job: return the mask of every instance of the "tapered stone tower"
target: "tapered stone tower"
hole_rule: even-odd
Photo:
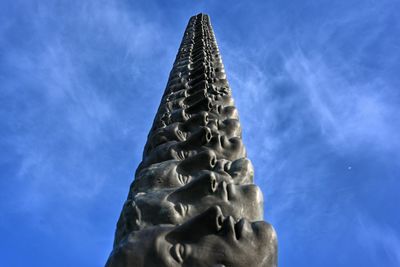
[[[263,221],[263,197],[259,188],[253,184],[253,167],[246,154],[241,137],[241,128],[214,34],[208,16],[202,13],[191,18],[188,24],[164,93],[145,146],[142,161],[139,165],[118,222],[113,249],[106,265],[110,267],[122,266],[131,267],[173,267],[177,266],[200,267],[265,267],[276,266],[277,251],[276,236],[272,226]]]

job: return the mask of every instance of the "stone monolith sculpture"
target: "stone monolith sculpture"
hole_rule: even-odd
[[[169,78],[168,82],[144,149],[142,161],[139,165],[118,222],[113,249],[106,264],[109,267],[175,267],[179,266],[198,267],[270,267],[277,264],[277,244],[275,232],[271,225],[263,221],[263,197],[259,188],[253,184],[253,167],[246,155],[246,151],[241,138],[241,128],[213,31],[208,15],[198,14],[190,19]]]

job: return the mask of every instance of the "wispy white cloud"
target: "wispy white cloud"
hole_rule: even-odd
[[[369,257],[374,264],[379,264],[385,262],[386,266],[400,266],[400,235],[397,228],[397,230],[383,223],[374,220],[364,215],[359,215],[358,218],[359,227],[357,230],[357,239],[360,245],[367,248],[370,252],[365,256]]]
[[[378,149],[396,149],[399,145],[396,136],[398,125],[392,123],[400,113],[399,108],[391,102],[387,94],[390,88],[381,77],[368,77],[352,81],[333,68],[318,55],[318,59],[306,57],[300,48],[285,62],[285,69],[288,75],[306,97],[309,102],[311,109],[310,114],[318,125],[325,138],[341,151],[353,148],[360,145],[371,145]],[[385,141],[392,140],[390,144]]]
[[[113,162],[105,160],[112,157],[106,154],[105,146],[118,130],[115,126],[120,125],[121,136],[126,136],[125,122],[120,121],[119,107],[109,92],[117,89],[113,83],[105,84],[100,82],[102,73],[109,75],[116,71],[133,74],[132,79],[126,82],[132,85],[143,70],[133,62],[138,58],[145,59],[156,49],[160,33],[156,28],[160,26],[142,18],[140,13],[135,13],[114,1],[104,1],[103,6],[95,1],[87,1],[80,4],[73,4],[66,10],[61,6],[39,2],[31,12],[35,15],[32,24],[32,30],[26,38],[31,44],[19,44],[9,49],[2,64],[13,71],[13,77],[3,80],[4,89],[3,93],[9,103],[7,113],[14,118],[4,118],[4,123],[12,130],[12,134],[3,136],[3,140],[18,157],[19,161],[15,163],[17,177],[7,179],[20,181],[22,187],[14,189],[20,192],[11,200],[15,205],[14,213],[29,213],[32,220],[36,221],[53,209],[60,216],[68,216],[69,212],[54,209],[61,202],[72,209],[79,203],[82,209],[89,208],[103,190],[104,184],[114,178],[108,164],[112,166]],[[123,59],[116,64],[106,58],[114,56],[104,52],[123,55]],[[2,27],[3,33],[15,25],[9,22],[8,27]],[[132,160],[127,158],[125,164]]]

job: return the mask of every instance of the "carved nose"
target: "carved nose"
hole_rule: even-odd
[[[220,207],[216,205],[211,207],[203,213],[203,216],[199,215],[202,217],[205,228],[206,227],[213,231],[217,232],[222,229],[223,223],[225,218]]]
[[[222,227],[222,226],[224,219],[222,213],[223,212],[219,213],[216,216],[216,230],[219,231]]]
[[[212,206],[207,210],[177,227],[168,234],[166,238],[181,238],[184,240],[191,240],[195,241],[204,236],[209,235],[213,235],[222,229],[223,223],[225,219],[219,206]]]
[[[180,202],[192,202],[197,200],[208,195],[214,194],[217,190],[218,184],[214,174],[212,173],[206,173],[201,176],[182,187],[177,189],[169,195],[168,199],[173,201]]]
[[[202,99],[190,106],[186,109],[187,113],[192,114],[194,114],[203,111],[207,111],[211,110],[212,106],[212,104],[211,100],[207,97],[207,98]]]
[[[212,137],[212,135],[211,131],[207,126],[205,129],[205,143],[209,143]]]
[[[217,159],[215,154],[212,154],[210,158],[210,169],[214,168],[217,162]]]
[[[189,118],[188,114],[186,114],[185,110],[181,109],[177,109],[172,112],[170,116],[173,123],[174,122],[184,122]]]
[[[218,185],[215,177],[214,176],[210,176],[210,181],[209,179],[210,185],[210,192],[214,193],[217,189]]]
[[[218,159],[213,170],[218,172],[219,171],[226,171],[225,165],[226,167],[227,163],[227,160],[223,159],[220,159],[219,161]]]
[[[201,112],[192,116],[185,122],[183,127],[184,127],[186,131],[188,131],[192,132],[200,126],[205,126],[208,124],[209,118],[208,113],[204,111]]]
[[[214,152],[210,150],[206,151],[204,151],[186,159],[179,163],[178,168],[178,170],[182,171],[186,173],[189,173],[200,170],[210,170],[214,168],[217,162],[216,156]]]
[[[205,125],[209,122],[209,118],[208,113],[205,113],[204,118],[204,123]]]
[[[211,130],[207,127],[201,127],[200,130],[199,130],[191,135],[186,141],[180,144],[181,149],[182,148],[195,147],[204,145],[210,142],[212,135]]]
[[[190,106],[203,99],[207,97],[207,91],[205,90],[200,90],[192,94],[186,98],[185,97],[185,101],[184,99],[185,104]]]

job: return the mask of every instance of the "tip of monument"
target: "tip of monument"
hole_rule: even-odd
[[[197,18],[201,17],[206,16],[208,17],[208,15],[204,13],[201,13],[201,12],[191,17],[199,17]]]

